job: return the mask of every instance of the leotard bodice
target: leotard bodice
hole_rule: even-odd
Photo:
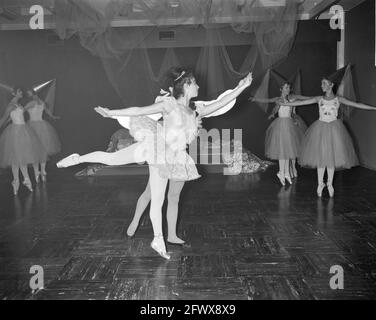
[[[42,103],[35,102],[32,107],[31,106],[28,110],[28,112],[30,116],[30,121],[39,121],[43,120],[44,104]]]
[[[10,112],[10,117],[14,125],[15,124],[25,124],[24,113],[24,109],[18,104],[12,104],[16,107]]]
[[[319,116],[320,114],[319,120],[326,122],[331,122],[337,120],[340,103],[337,96],[334,99],[328,100],[321,98],[318,103],[319,107]]]

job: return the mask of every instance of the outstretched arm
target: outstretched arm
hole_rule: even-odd
[[[292,102],[283,102],[283,105],[288,106],[290,106],[295,107],[308,105],[318,103],[321,97],[312,97],[314,98]]]
[[[273,103],[278,102],[276,101],[280,98],[278,97],[266,99],[258,98],[254,97],[250,97],[249,101],[250,100],[255,102],[264,103]]]
[[[343,97],[338,96],[340,103],[353,107],[365,110],[376,110],[376,107],[368,105],[361,103],[354,102],[347,99]]]
[[[123,109],[109,110],[111,109],[100,107],[95,107],[95,111],[102,115],[104,117],[121,117],[123,116],[128,117],[148,115],[159,113],[167,113],[171,111],[172,105],[172,101],[163,100],[163,101],[158,102],[148,106],[142,107],[131,107]]]
[[[251,73],[249,73],[245,78],[240,81],[238,85],[234,90],[217,101],[215,101],[212,103],[205,106],[202,110],[200,114],[201,117],[204,117],[216,111],[224,106],[239,96],[245,89],[251,85],[253,79]]]
[[[44,102],[44,110],[47,115],[52,119],[55,120],[60,119],[60,117],[53,115],[53,114],[50,110],[50,108],[49,110]]]
[[[0,119],[0,128],[6,123],[9,118],[11,110],[12,110],[12,107],[8,107],[5,112],[3,116]]]
[[[298,95],[293,94],[292,96],[291,94],[291,98],[298,100],[307,100],[313,98],[311,97],[306,96]]]

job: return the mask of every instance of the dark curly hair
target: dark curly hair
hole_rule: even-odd
[[[168,91],[172,87],[172,96],[177,99],[184,95],[184,84],[191,84],[195,77],[193,73],[190,69],[178,67],[171,67],[166,74],[164,81],[164,89]],[[190,102],[190,108],[194,111],[196,108],[194,102]]]

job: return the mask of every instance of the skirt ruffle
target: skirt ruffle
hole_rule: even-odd
[[[294,114],[294,121],[295,125],[297,125],[304,134],[306,132],[308,128],[305,122],[300,116],[296,114],[295,116]]]
[[[266,132],[265,143],[265,154],[269,159],[280,160],[296,159],[299,155],[301,144],[303,137],[303,132],[294,122],[292,118],[278,118],[273,121],[269,127]]]
[[[358,158],[355,151],[352,140],[342,121],[338,119],[329,123],[318,120],[313,123],[308,129],[304,137],[299,162],[301,166],[313,168],[322,168],[326,167],[339,169],[350,168],[359,164]]]
[[[21,166],[25,166],[29,164],[41,163],[46,161],[47,157],[46,151],[33,129],[26,124],[9,124],[0,136],[0,167],[6,167],[14,165]]]
[[[157,167],[162,178],[178,181],[185,181],[194,180],[200,177],[198,173],[194,160],[187,154],[186,150],[173,150],[165,143],[165,133],[162,125],[146,116],[139,117],[132,117],[130,121],[130,133],[139,144],[138,153],[142,155],[136,158],[141,158],[148,162],[149,165]]]
[[[61,150],[61,144],[56,131],[50,123],[44,120],[40,120],[42,121],[33,121],[27,122],[30,126],[36,133],[46,150],[48,156],[49,155],[53,155],[59,153]]]

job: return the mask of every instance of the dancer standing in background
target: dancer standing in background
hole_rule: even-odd
[[[25,109],[30,115],[30,119],[28,123],[36,133],[43,145],[47,153],[47,156],[50,156],[59,153],[61,149],[61,144],[56,131],[51,125],[51,124],[43,119],[43,113],[45,112],[51,119],[55,120],[60,118],[53,115],[46,106],[45,102],[40,99],[37,94],[33,89],[27,89],[27,95],[31,100],[26,104]],[[33,165],[34,169],[35,179],[38,184],[39,180],[40,175],[42,180],[44,183],[47,177],[46,166],[46,161],[34,164]]]
[[[302,148],[299,159],[299,164],[306,167],[317,168],[318,181],[317,194],[320,197],[325,186],[327,186],[330,197],[334,196],[333,178],[336,169],[345,168],[349,168],[358,165],[358,160],[351,138],[342,121],[338,118],[338,111],[341,104],[361,109],[376,111],[376,108],[362,103],[357,103],[340,96],[336,96],[333,92],[334,83],[329,78],[323,78],[321,84],[322,91],[324,92],[324,96],[315,97],[302,101],[284,103],[284,105],[291,106],[303,106],[317,103],[319,107],[319,119],[312,124],[308,129],[303,139]],[[327,171],[327,183],[324,185],[324,175]]]
[[[266,132],[265,143],[265,154],[268,158],[279,161],[279,171],[276,176],[284,187],[286,179],[291,184],[292,182],[290,172],[290,161],[294,160],[298,157],[303,136],[303,132],[294,122],[292,118],[292,107],[287,106],[286,103],[290,101],[307,99],[307,97],[291,94],[291,86],[287,81],[280,86],[281,96],[269,99],[253,99],[253,101],[265,103],[275,103],[276,105],[268,119],[274,118],[277,113],[278,117],[271,123]]]
[[[10,102],[3,116],[0,120],[0,127],[6,123],[10,119],[11,123],[5,128],[0,137],[0,167],[12,167],[13,180],[12,183],[14,195],[17,195],[19,188],[19,171],[21,170],[23,177],[23,184],[32,192],[33,190],[27,167],[30,164],[34,165],[38,163],[45,162],[47,157],[45,149],[34,131],[25,123],[24,114],[24,108],[19,104],[19,100],[23,97],[23,90],[19,87],[15,87],[13,91],[14,96]]]

